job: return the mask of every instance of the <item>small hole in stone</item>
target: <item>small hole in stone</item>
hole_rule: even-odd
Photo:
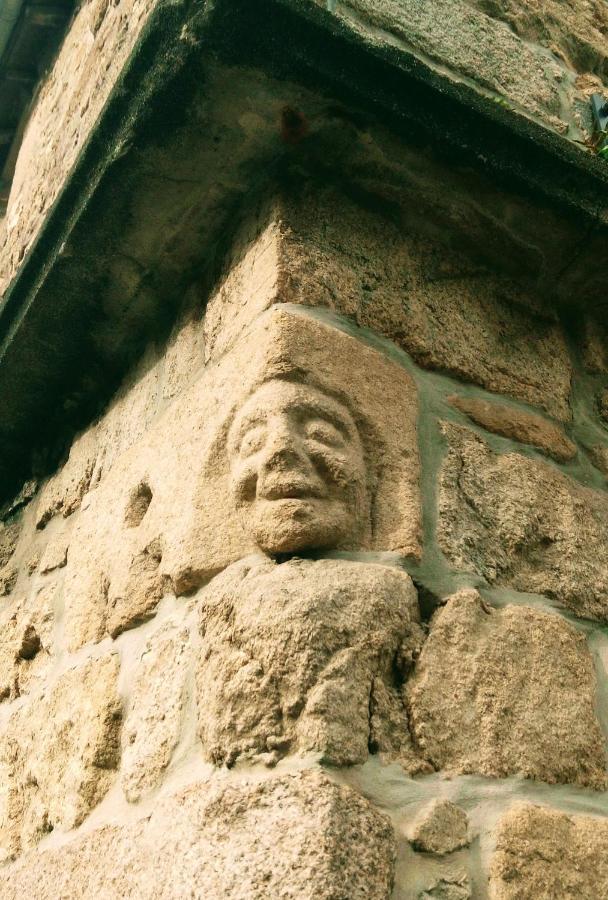
[[[145,515],[150,505],[152,498],[152,491],[147,483],[142,482],[132,492],[125,511],[125,524],[130,528],[139,526]]]
[[[21,659],[28,660],[32,660],[41,649],[41,643],[40,638],[32,625],[29,625],[23,635],[20,649],[19,647],[18,655]]]

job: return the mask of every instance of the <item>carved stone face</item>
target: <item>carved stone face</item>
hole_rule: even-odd
[[[230,430],[228,445],[231,465],[231,482],[236,505],[242,516],[245,528],[261,549],[270,555],[318,549],[331,549],[355,544],[367,527],[369,515],[366,487],[366,468],[363,448],[357,427],[348,409],[335,399],[312,387],[275,380],[265,384],[251,396],[237,415]]]

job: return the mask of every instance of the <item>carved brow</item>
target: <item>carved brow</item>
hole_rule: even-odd
[[[329,409],[319,402],[302,400],[296,404],[296,413],[303,412],[325,420],[335,427],[345,438],[350,439],[357,430],[355,424],[350,419],[338,412]]]

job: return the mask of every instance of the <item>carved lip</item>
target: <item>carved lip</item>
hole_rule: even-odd
[[[323,495],[321,491],[309,483],[297,480],[299,481],[294,481],[275,483],[265,486],[259,496],[262,499],[272,501],[294,499],[298,500],[313,499],[320,499]]]

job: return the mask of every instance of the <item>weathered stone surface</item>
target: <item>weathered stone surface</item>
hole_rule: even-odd
[[[193,590],[224,567],[261,547],[270,554],[323,548],[393,550],[416,558],[420,553],[419,463],[416,430],[417,407],[414,381],[402,367],[360,341],[301,312],[279,307],[264,315],[220,363],[211,366],[178,397],[135,446],[115,459],[111,469],[89,497],[72,534],[66,578],[66,631],[72,648],[121,631],[152,615],[163,591],[169,588],[180,594]],[[144,510],[134,511],[142,484],[149,490]]]
[[[419,751],[438,769],[456,773],[476,773],[493,777],[519,775],[552,783],[571,783],[603,790],[607,785],[604,740],[595,713],[596,680],[591,657],[583,636],[559,616],[513,605],[497,610],[486,606],[476,591],[464,589],[449,599],[446,606],[433,616],[430,632],[406,689],[412,732]]]
[[[168,623],[159,628],[150,638],[143,652],[133,678],[129,707],[123,730],[123,750],[121,772],[121,783],[128,800],[133,802],[158,784],[171,759],[179,738],[185,698],[185,680],[189,657],[189,633],[187,628]]]
[[[440,878],[430,887],[419,894],[418,900],[471,900],[472,894],[469,879],[465,872],[462,875],[454,877],[445,877]]]
[[[597,445],[589,446],[587,449],[590,458],[594,466],[600,470],[604,475],[608,476],[608,446],[604,446],[599,444]]]
[[[608,539],[608,496],[603,492],[587,488],[564,475],[551,465],[513,453],[495,454],[479,436],[465,428],[444,423],[443,430],[449,441],[449,449],[442,468],[439,504],[438,540],[450,563],[458,568],[476,572],[490,581],[513,586],[519,590],[544,594],[558,601],[577,615],[603,621],[608,618],[608,570],[603,549]]]
[[[498,825],[496,849],[490,868],[490,900],[555,900],[598,900],[608,895],[608,819],[583,816],[571,816],[559,811],[527,804],[514,806]]]
[[[79,508],[84,496],[92,485],[95,468],[99,452],[98,435],[97,429],[93,427],[81,434],[71,446],[68,459],[58,472],[41,488],[36,507],[36,523],[38,528],[43,528],[50,519],[60,512],[66,517]]]
[[[13,520],[10,522],[0,523],[0,568],[3,568],[10,560],[15,550],[21,531],[21,525],[19,520]]]
[[[547,52],[519,39],[513,31],[501,22],[493,20],[460,0],[375,0],[349,0],[338,5],[337,12],[371,42],[412,48],[445,69],[471,80],[481,87],[503,97],[526,112],[541,118],[562,132],[566,126],[560,119],[563,96],[569,95],[573,77]]]
[[[230,256],[225,265],[226,271],[206,305],[203,324],[206,361],[217,358],[235,342],[245,327],[249,326],[253,319],[274,303],[284,301],[282,282],[284,281],[287,262],[279,206],[265,210],[269,222],[264,226],[262,212],[250,226],[248,222],[238,237]]]
[[[409,832],[409,839],[415,849],[422,852],[427,852],[442,855],[450,853],[467,845],[468,841],[468,817],[463,810],[448,800],[435,800],[422,810]]]
[[[580,72],[593,72],[604,77],[608,76],[608,48],[606,37],[608,30],[608,10],[603,0],[467,0],[469,4],[498,19],[507,23],[519,37],[526,41],[538,43],[553,51]]]
[[[0,701],[16,699],[49,674],[49,667],[53,651],[53,633],[55,621],[53,602],[56,588],[55,584],[47,584],[41,587],[34,588],[30,595],[19,597],[6,605],[0,614]]]
[[[382,217],[331,192],[316,191],[299,204],[287,204],[281,214],[284,233],[282,299],[314,306],[325,306],[353,317],[356,322],[395,341],[421,364],[538,406],[559,419],[568,420],[571,414],[569,405],[571,365],[563,334],[553,312],[540,304],[525,288],[489,271],[484,265],[435,242],[407,234]]]
[[[154,4],[154,0],[120,0],[116,3],[109,3],[104,0],[87,0],[79,8],[55,63],[43,81],[21,145],[7,211],[0,255],[0,292],[3,293],[36,235],[91,131],[115,83]]]
[[[450,404],[473,420],[477,424],[492,432],[519,442],[530,444],[560,462],[566,462],[574,458],[577,451],[576,446],[566,435],[561,427],[538,415],[504,404],[481,399],[453,395],[448,398]]]
[[[67,562],[69,543],[68,538],[64,535],[59,535],[48,543],[42,555],[40,563],[40,573],[45,574],[65,566]]]
[[[352,790],[332,783],[327,777],[314,771],[259,782],[228,784],[199,783],[185,789],[181,794],[160,801],[148,819],[123,827],[109,825],[59,849],[29,856],[3,871],[3,899],[16,900],[31,891],[32,871],[36,872],[37,900],[81,900],[82,896],[148,898],[152,900],[181,900],[185,897],[216,898],[224,900],[266,900],[277,897],[296,900],[388,900],[392,889],[396,841],[388,819]]]
[[[397,568],[338,560],[292,560],[279,564],[259,556],[235,564],[211,582],[201,597],[200,614],[202,645],[198,654],[197,690],[201,739],[206,756],[217,764],[233,764],[238,757],[263,754],[271,764],[288,752],[318,751],[325,761],[337,765],[365,762],[372,742],[370,714],[375,714],[373,749],[398,757],[413,770],[422,768],[411,748],[406,710],[400,695],[401,681],[406,677],[422,639],[416,593],[409,576]]]
[[[80,823],[104,795],[112,782],[119,758],[121,707],[117,696],[118,656],[90,660],[79,667],[68,670],[53,687],[30,696],[26,705],[19,707],[4,724],[0,744],[0,853],[4,859],[11,858],[55,828],[70,828]]]

